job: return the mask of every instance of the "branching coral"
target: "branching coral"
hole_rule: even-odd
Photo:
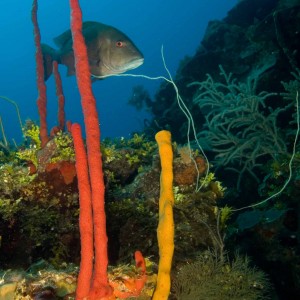
[[[285,90],[285,92],[280,94],[282,95],[284,100],[288,102],[292,102],[296,101],[293,99],[297,99],[299,91],[300,91],[300,69],[297,69],[296,72],[291,72],[291,74],[294,78],[294,80],[290,80],[289,82],[281,82]],[[293,116],[293,118],[290,123],[291,125],[297,123],[297,112],[295,112]],[[295,136],[296,131],[292,129],[288,129],[286,134],[290,135]]]
[[[266,100],[276,94],[265,92],[256,93],[257,78],[253,80],[248,79],[247,83],[238,83],[232,78],[232,74],[226,74],[223,68],[220,66],[221,74],[226,82],[223,83],[219,82],[215,82],[211,76],[207,74],[207,80],[203,82],[194,82],[188,86],[198,86],[198,90],[195,95],[193,101],[200,106],[201,110],[206,114],[205,130],[198,134],[198,138],[212,150],[216,153],[215,158],[216,167],[223,166],[236,172],[239,174],[237,186],[239,186],[242,177],[246,171],[257,179],[254,169],[261,164],[260,158],[267,157],[275,159],[278,154],[283,154],[287,152],[287,146],[281,129],[277,124],[278,115],[291,107],[294,103],[289,103],[283,107],[279,107],[274,110],[266,106]]]
[[[73,146],[73,142],[70,134],[60,131],[55,135],[54,140],[56,146],[56,150],[55,153],[51,159],[51,162],[72,161],[76,160],[75,159],[75,154]]]
[[[128,104],[133,106],[139,111],[143,109],[145,105],[146,108],[150,107],[152,102],[150,98],[150,96],[147,90],[141,85],[136,85],[138,86],[134,86],[132,90],[132,94],[128,101]]]
[[[7,196],[11,197],[16,194],[22,189],[27,186],[30,182],[32,182],[35,177],[36,176],[29,176],[29,172],[28,168],[20,166],[15,166],[15,165],[11,163],[7,163],[0,166],[0,175],[1,179],[0,184],[0,189],[1,197],[5,197]]]
[[[60,131],[57,132],[53,139],[49,141],[48,147],[41,150],[40,130],[39,126],[35,124],[28,120],[25,127],[23,129],[25,139],[26,138],[25,142],[29,146],[25,148],[19,148],[16,153],[16,157],[27,162],[33,164],[37,168],[43,169],[45,166],[45,164],[54,163],[58,163],[66,161],[70,162],[74,162],[74,157],[75,155],[73,145],[73,141],[69,133]]]
[[[246,300],[269,299],[268,294],[270,289],[270,285],[266,276],[263,272],[250,266],[249,258],[237,255],[231,262],[226,258],[215,257],[212,252],[205,252],[193,263],[184,265],[179,271],[173,284],[173,290],[177,299],[191,300],[198,299],[216,300],[221,299],[227,300],[244,299]]]
[[[30,121],[27,121],[23,129],[23,134],[26,139],[28,139],[29,144],[29,148],[20,148],[16,153],[16,157],[20,159],[31,163],[36,167],[38,166],[38,161],[37,154],[38,152],[41,148],[41,141],[39,136],[40,132],[40,130],[39,126]]]

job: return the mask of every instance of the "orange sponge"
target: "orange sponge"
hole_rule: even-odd
[[[164,130],[157,133],[155,137],[158,144],[161,163],[160,195],[159,204],[159,222],[157,230],[158,243],[159,247],[159,254],[160,256],[159,261],[157,283],[152,300],[167,300],[170,292],[171,282],[170,276],[174,246],[174,231],[173,208],[174,203],[173,186],[173,169],[172,165],[173,159],[173,155],[170,132]]]

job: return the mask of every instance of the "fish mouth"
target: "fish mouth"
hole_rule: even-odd
[[[138,58],[140,59],[135,59],[130,62],[127,64],[126,65],[124,69],[124,72],[128,70],[130,70],[134,69],[138,67],[144,63],[144,58]]]
[[[115,74],[123,73],[129,70],[135,69],[136,68],[143,64],[144,60],[144,58],[137,58],[139,59],[134,59],[118,68],[109,68],[111,72],[113,72]]]
[[[142,58],[140,58],[134,59],[129,62],[125,64],[124,64],[120,67],[114,66],[113,68],[111,65],[105,64],[103,61],[102,64],[108,72],[106,70],[105,74],[106,73],[105,75],[111,75],[123,73],[129,70],[135,69],[136,68],[143,64],[144,60],[143,56]]]

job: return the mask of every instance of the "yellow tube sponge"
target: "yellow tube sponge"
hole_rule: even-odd
[[[159,251],[159,262],[156,288],[153,295],[152,300],[167,300],[170,292],[171,282],[170,276],[174,246],[174,231],[173,208],[174,203],[173,186],[173,169],[172,165],[173,159],[173,155],[171,141],[171,135],[169,131],[164,130],[157,133],[155,137],[158,144],[161,163],[160,193],[159,206],[159,222],[157,232]]]

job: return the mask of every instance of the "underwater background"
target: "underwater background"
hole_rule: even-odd
[[[155,76],[165,74],[160,53],[161,46],[164,45],[166,58],[169,69],[174,74],[181,59],[185,56],[194,54],[204,33],[208,20],[223,18],[236,1],[200,1],[192,0],[187,4],[183,1],[151,1],[151,5],[146,1],[131,0],[125,3],[121,0],[113,1],[102,1],[101,5],[96,1],[82,1],[83,21],[96,21],[113,26],[124,32],[134,41],[145,57],[145,63],[135,73],[151,75]],[[1,47],[2,83],[2,90],[1,94],[14,100],[18,103],[23,121],[28,118],[34,120],[38,119],[36,104],[37,92],[36,87],[33,34],[33,29],[30,18],[31,1],[3,0],[1,4],[1,11],[0,26],[3,42]],[[127,103],[132,93],[132,87],[143,84],[153,96],[160,83],[130,78],[110,78],[93,84],[93,88],[98,105],[103,137],[128,136],[133,131],[142,129],[144,125],[144,119],[150,115],[142,111],[138,112]],[[39,24],[42,36],[42,42],[55,47],[52,40],[70,27],[69,8],[68,1],[53,0],[55,1],[40,1],[39,6]],[[65,66],[60,66],[67,105],[66,106],[67,120],[82,122],[82,115],[75,77],[66,77],[66,70]],[[21,135],[15,113],[12,107],[4,102],[1,105],[1,114],[8,138],[13,138],[20,142]],[[55,124],[57,107],[55,97],[54,81],[52,76],[47,83],[48,87],[48,120],[50,127]],[[14,119],[16,126],[11,126]]]
[[[85,138],[88,124],[84,124],[81,100],[78,87],[84,81],[80,75],[67,76],[67,66],[59,64],[66,111],[65,126],[57,125],[58,107],[54,75],[46,80],[48,135],[45,139],[37,106],[38,94],[34,34],[31,14],[38,4],[37,18],[42,42],[57,49],[54,39],[70,27],[70,1],[2,0],[0,13],[1,52],[0,132],[0,300],[80,299],[201,300],[255,300],[260,299],[289,300],[300,299],[300,145],[299,141],[300,125],[299,99],[300,83],[300,0],[180,1],[80,1],[84,21],[94,21],[113,26],[125,33],[142,53],[144,61],[141,65],[141,53],[129,66],[139,66],[125,73],[143,75],[139,77],[116,76],[93,81],[92,85],[100,120],[101,140]],[[88,293],[80,296],[83,279],[90,283],[95,279],[86,275],[80,278],[81,264],[87,256],[95,270],[99,256],[83,251],[85,244],[79,219],[83,211],[82,180],[80,168],[85,160],[79,155],[78,136],[67,121],[82,125],[84,142],[80,152],[98,156],[103,174],[95,179],[92,174],[99,164],[88,162],[88,182],[83,185],[93,194],[92,182],[104,188],[98,202],[105,203],[108,267],[105,271],[104,285],[110,295],[97,297],[94,283],[89,285]],[[49,52],[55,58],[63,62],[63,45],[60,56]],[[98,218],[88,222],[96,231]],[[117,48],[131,42],[114,43]],[[94,238],[92,248],[96,252],[98,248]],[[169,269],[161,275],[166,262]],[[19,108],[22,125],[17,114]],[[166,68],[161,52],[162,45]],[[96,62],[91,58],[90,67]],[[44,65],[49,57],[44,56]]]

